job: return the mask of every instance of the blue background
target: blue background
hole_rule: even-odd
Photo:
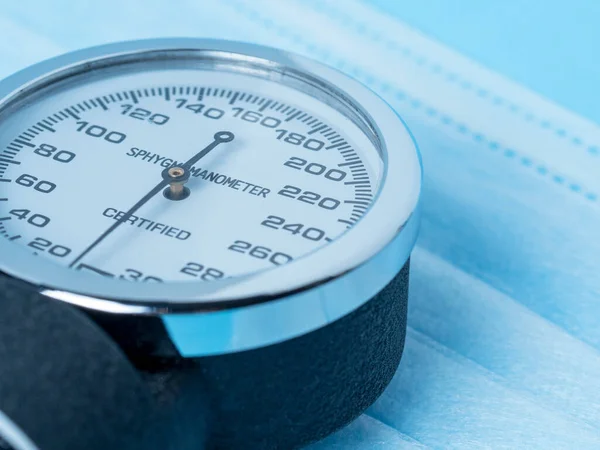
[[[366,0],[369,4],[393,15],[434,38],[486,66],[595,122],[600,124],[600,108],[598,104],[600,85],[600,2],[596,0],[503,0],[499,1],[479,0],[418,0],[410,1]]]

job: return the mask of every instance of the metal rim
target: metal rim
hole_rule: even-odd
[[[25,250],[0,240],[0,254],[9,256],[0,259],[0,271],[38,286],[44,295],[91,309],[116,313],[162,315],[202,312],[205,317],[216,310],[238,311],[249,304],[262,308],[268,303],[278,310],[284,304],[289,311],[301,309],[311,304],[323,306],[324,297],[340,297],[330,287],[350,283],[359,287],[334,303],[336,312],[325,314],[326,318],[317,320],[322,325],[341,317],[367,301],[390,281],[407,260],[416,240],[419,198],[422,174],[418,149],[406,125],[384,101],[367,88],[342,73],[301,56],[262,46],[225,41],[200,39],[159,39],[110,44],[64,55],[28,68],[0,82],[0,111],[14,99],[25,95],[50,77],[57,77],[66,71],[82,71],[91,64],[111,58],[137,56],[151,58],[154,53],[171,51],[216,52],[260,60],[268,70],[294,72],[314,79],[349,103],[368,123],[379,142],[385,169],[379,192],[369,211],[353,228],[330,244],[287,265],[233,279],[208,283],[188,282],[166,283],[162,285],[142,285],[103,279],[81,273],[74,278],[67,268],[29,254]],[[372,276],[374,268],[383,276]]]

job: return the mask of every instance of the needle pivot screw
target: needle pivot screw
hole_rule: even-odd
[[[190,190],[183,185],[189,180],[190,172],[186,167],[180,166],[174,166],[164,170],[162,174],[164,180],[168,182],[169,186],[163,190],[163,195],[168,199],[174,201],[179,201],[187,198],[190,194]]]

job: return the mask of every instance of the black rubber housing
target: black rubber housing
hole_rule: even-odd
[[[153,396],[151,386],[161,386],[161,380],[153,377],[150,384],[144,380],[112,339],[87,317],[74,307],[42,297],[27,284],[2,276],[0,280],[0,410],[19,426],[41,450],[105,450],[112,449],[135,450],[196,449],[202,446],[195,441],[195,445],[188,443],[197,437],[189,432],[191,426],[178,427],[172,412],[178,408],[177,401],[167,394]]]
[[[202,372],[212,411],[208,441],[208,449],[295,449],[322,438],[347,424],[357,417],[379,397],[391,380],[399,364],[405,341],[409,272],[409,261],[401,272],[375,297],[357,310],[324,328],[282,343],[250,351],[220,356],[199,358],[196,362]]]
[[[379,397],[391,380],[399,364],[405,340],[409,273],[409,261],[400,273],[376,296],[360,308],[326,327],[282,343],[240,353],[191,359],[133,355],[132,349],[144,349],[147,335],[136,344],[127,343],[129,359],[91,318],[68,305],[40,297],[25,283],[0,277],[0,304],[3,312],[0,318],[0,409],[22,427],[43,450],[66,449],[210,449],[290,450],[301,447],[328,435],[356,418]],[[153,320],[152,334],[161,333],[159,321]],[[110,328],[118,329],[118,323],[113,321]]]

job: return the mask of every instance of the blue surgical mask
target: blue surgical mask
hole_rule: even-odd
[[[79,47],[117,40],[169,35],[204,36],[243,40],[276,46],[312,57],[356,77],[388,101],[408,123],[421,149],[425,171],[422,232],[413,255],[408,334],[405,353],[397,375],[381,399],[354,423],[313,447],[321,449],[476,448],[600,448],[600,275],[600,128],[490,71],[359,1],[271,0],[181,1],[176,8],[168,2],[149,6],[147,2],[70,2],[62,0],[38,5],[34,15],[24,1],[3,5],[2,33],[0,77],[40,59]],[[9,42],[19,42],[19,52]]]

